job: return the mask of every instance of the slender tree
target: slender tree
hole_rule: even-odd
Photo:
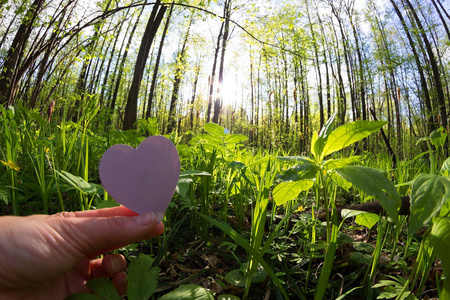
[[[161,0],[156,0],[143,35],[135,65],[133,78],[129,92],[124,115],[123,129],[126,130],[134,128],[137,117],[137,105],[141,83],[146,63],[153,40],[155,36],[168,6],[161,4]]]

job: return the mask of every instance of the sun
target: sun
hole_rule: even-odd
[[[238,101],[239,103],[242,99],[242,87],[239,83],[239,77],[235,76],[235,74],[232,75],[234,76],[225,76],[220,90],[220,95],[222,99],[222,102],[223,106],[234,106]]]

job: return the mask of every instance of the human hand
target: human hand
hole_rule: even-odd
[[[35,215],[24,217],[5,216],[0,218],[0,299],[63,299],[72,294],[82,292],[87,292],[85,285],[89,280],[100,277],[112,277],[112,282],[120,294],[124,294],[126,290],[125,258],[121,255],[111,254],[99,259],[93,259],[99,255],[135,242],[156,237],[162,233],[164,229],[163,222],[156,223],[154,213],[148,213],[139,215],[122,206],[117,207],[79,212],[64,212],[53,215]]]

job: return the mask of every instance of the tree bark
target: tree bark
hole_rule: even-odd
[[[154,92],[156,87],[158,71],[159,71],[159,66],[162,52],[166,35],[169,26],[172,13],[173,9],[173,5],[171,5],[162,34],[160,43],[155,63],[150,90],[148,98],[148,102],[146,114],[146,118],[149,118],[151,116],[151,112],[153,104]]]
[[[176,129],[176,105],[178,104],[179,92],[181,81],[183,77],[183,72],[185,62],[186,48],[187,42],[189,37],[189,33],[193,18],[193,14],[189,22],[189,23],[180,53],[177,58],[177,67],[175,71],[172,95],[170,104],[169,109],[168,122],[167,133],[171,133],[172,131]]]
[[[33,27],[33,24],[36,18],[44,4],[45,0],[35,0],[31,5],[24,17],[22,22],[18,29],[9,49],[3,65],[1,74],[0,75],[0,104],[6,105],[4,104],[12,105],[14,102],[14,98],[19,82],[18,71],[25,48]]]
[[[229,34],[229,26],[231,14],[231,10],[232,0],[225,0],[224,5],[224,15],[223,13],[224,20],[224,28],[222,40],[222,47],[219,71],[218,78],[219,76],[219,81],[217,89],[217,96],[214,105],[213,123],[219,124],[219,117],[221,110],[223,97],[221,91],[223,87],[223,83],[224,79],[223,77],[224,69],[224,62],[226,50]]]
[[[137,119],[137,104],[139,96],[140,87],[146,63],[154,37],[155,37],[160,24],[167,8],[165,5],[162,5],[160,0],[157,0],[154,5],[145,30],[141,43],[135,65],[134,73],[125,109],[123,125],[123,129],[126,130],[135,128],[135,123]]]
[[[425,44],[425,49],[426,49],[431,66],[432,71],[436,89],[438,105],[438,108],[440,113],[441,125],[445,128],[447,128],[447,114],[444,95],[443,90],[439,69],[432,48],[425,31],[418,16],[415,11],[414,8],[409,0],[403,0],[406,5],[409,9],[418,27],[420,35],[421,35],[422,39]]]

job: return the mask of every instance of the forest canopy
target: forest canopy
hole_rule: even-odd
[[[247,134],[254,145],[304,151],[313,130],[319,130],[333,113],[337,113],[338,125],[350,121],[379,119],[388,121],[387,136],[402,156],[410,150],[401,148],[404,141],[411,142],[442,126],[447,129],[450,100],[448,87],[449,37],[448,1],[389,0],[369,1],[342,0],[254,1],[225,0],[221,1],[75,1],[34,0],[30,1],[2,1],[0,7],[0,103],[6,106],[19,104],[45,112],[53,105],[54,117],[76,120],[91,98],[108,117],[108,124],[123,129],[136,128],[138,119],[156,118],[161,133],[197,131],[207,122],[212,121],[237,132]]]

